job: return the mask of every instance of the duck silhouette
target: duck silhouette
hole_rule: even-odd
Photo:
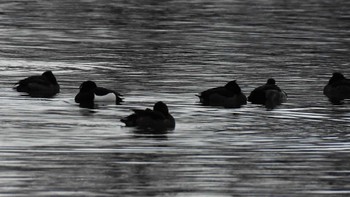
[[[228,108],[238,108],[242,106],[240,105],[244,105],[247,104],[247,100],[246,96],[242,93],[241,89],[237,83],[236,84],[236,80],[228,82],[225,86],[222,86],[206,90],[197,95],[200,99],[200,103],[205,106],[222,106]]]
[[[265,105],[266,108],[271,109],[272,109],[281,104],[287,100],[287,94],[276,85],[276,81],[272,78],[269,78],[265,84],[256,88],[252,91],[248,97],[248,101],[249,101],[253,104],[260,104]]]
[[[55,76],[53,75],[52,71],[46,71],[41,75],[39,75],[31,76],[19,81],[15,85],[14,89],[18,91],[19,92],[24,92],[28,94],[29,96],[34,97],[49,98],[54,96],[58,93],[60,92],[60,87],[57,81]]]
[[[344,75],[338,72],[334,72],[328,83],[324,88],[323,91],[324,95],[328,97],[331,103],[332,102],[334,104],[341,104],[344,99],[350,99],[350,79],[345,78]]]
[[[126,128],[127,127],[135,127],[144,131],[155,132],[163,132],[167,130],[170,130],[175,128],[175,120],[174,118],[169,112],[167,105],[161,101],[159,101],[154,104],[153,109],[148,108],[144,110],[133,110],[134,113],[126,117],[121,119],[121,122],[125,123]]]
[[[95,82],[91,81],[86,81],[81,84],[79,92],[75,97],[75,102],[80,104],[79,105],[82,107],[87,107],[92,108],[95,104],[97,102],[111,102],[117,105],[121,103],[124,100],[120,97],[123,96],[117,92],[106,88],[100,87],[97,86]]]

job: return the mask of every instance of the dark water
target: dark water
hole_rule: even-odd
[[[213,196],[350,196],[350,102],[337,106],[331,105],[321,92],[333,71],[340,71],[350,78],[350,0],[305,0],[301,1],[261,0],[203,0],[181,1],[163,0],[127,1],[93,0],[11,1],[1,0],[0,5],[0,100],[1,104],[0,155],[0,196],[174,196],[178,197]],[[274,77],[278,83],[289,95],[288,102],[273,111],[267,111],[263,107],[249,104],[239,109],[225,109],[199,106],[195,94],[209,88],[225,84],[229,80],[236,79],[246,95],[269,77]],[[131,113],[130,109],[150,107],[158,100],[166,101],[177,122],[176,130],[160,136],[141,134],[123,126],[119,119]],[[88,79],[96,81],[98,85],[117,90],[125,95],[125,102],[122,106],[105,105],[93,110],[78,108],[73,99],[81,82]],[[51,99],[36,99],[23,96],[12,90],[13,84],[27,75],[39,74],[46,70],[53,70],[62,88],[59,95]]]

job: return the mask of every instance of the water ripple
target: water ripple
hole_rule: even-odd
[[[5,0],[0,3],[0,72],[0,101],[3,105],[1,110],[0,149],[0,195],[7,196],[233,196],[241,195],[256,196],[343,196],[350,193],[348,177],[349,173],[349,100],[343,105],[335,106],[329,103],[322,91],[333,71],[340,71],[349,76],[349,1],[315,1],[310,0],[289,2],[271,0],[263,1],[210,1],[204,0],[182,1],[118,1],[96,0],[11,1]],[[269,77],[275,78],[278,84],[288,95],[288,101],[274,110],[266,110],[263,106],[248,104],[238,109],[229,109],[201,106],[195,95],[206,89],[224,85],[227,81],[236,80],[247,96],[256,87],[265,83]],[[159,99],[167,103],[176,120],[176,129],[160,135],[145,133],[124,126],[119,120],[130,114],[132,109],[150,108]],[[61,92],[55,98],[47,99],[30,98],[12,90],[15,83],[29,75],[40,74],[45,70],[53,70],[61,86]],[[102,104],[96,109],[80,109],[73,99],[84,80],[94,80],[100,86],[116,90],[125,96],[123,105]]]

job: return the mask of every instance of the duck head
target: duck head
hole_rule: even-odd
[[[161,101],[160,101],[156,103],[155,104],[153,107],[153,111],[156,111],[161,113],[165,115],[169,114],[169,111],[167,105]]]
[[[225,88],[235,93],[241,93],[241,89],[237,83],[236,84],[236,80],[228,82],[225,86]]]
[[[91,81],[86,81],[82,83],[80,87],[80,91],[85,92],[92,91],[97,88],[97,86],[95,82]]]
[[[58,84],[56,79],[52,72],[53,71],[46,71],[41,75],[44,77],[48,80],[53,84]]]
[[[333,73],[333,74],[328,83],[328,84],[332,84],[338,81],[345,79],[344,75],[338,72],[337,72]]]
[[[272,78],[270,78],[268,79],[266,84],[269,85],[275,85],[276,83],[276,81]]]

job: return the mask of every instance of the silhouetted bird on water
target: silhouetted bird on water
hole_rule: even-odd
[[[79,105],[82,107],[86,107],[93,108],[96,102],[111,102],[118,105],[119,104],[123,101],[121,97],[122,95],[118,93],[115,91],[101,87],[98,87],[95,82],[91,81],[86,81],[81,84],[79,92],[75,97],[75,102],[80,104]]]
[[[133,109],[134,113],[120,120],[128,127],[135,127],[144,131],[147,131],[152,133],[156,133],[163,132],[167,130],[174,129],[175,127],[175,120],[171,114],[169,112],[168,108],[166,104],[160,101],[156,103],[155,103],[153,107],[153,110],[148,108],[144,110],[134,110]]]
[[[238,108],[242,106],[240,105],[244,105],[247,104],[247,100],[246,96],[242,93],[241,89],[237,83],[236,84],[236,80],[228,82],[225,86],[223,86],[209,89],[200,93],[199,95],[195,95],[199,97],[201,103],[205,106],[222,106],[228,108]]]
[[[14,89],[15,89],[19,92],[24,92],[28,93],[29,96],[34,97],[47,98],[52,97],[58,93],[60,92],[60,87],[56,79],[56,78],[51,71],[46,71],[41,75],[39,75],[31,76],[19,81],[15,86]]]
[[[326,95],[333,104],[341,104],[341,102],[345,99],[350,99],[350,79],[345,78],[344,75],[338,72],[334,72],[328,83],[324,88],[323,91],[324,95]]]
[[[277,86],[275,80],[271,78],[269,79],[268,79],[266,84],[258,87],[253,90],[248,97],[248,101],[249,101],[253,104],[260,104],[265,105],[267,109],[272,109],[284,102],[285,102],[287,98],[287,94]]]

